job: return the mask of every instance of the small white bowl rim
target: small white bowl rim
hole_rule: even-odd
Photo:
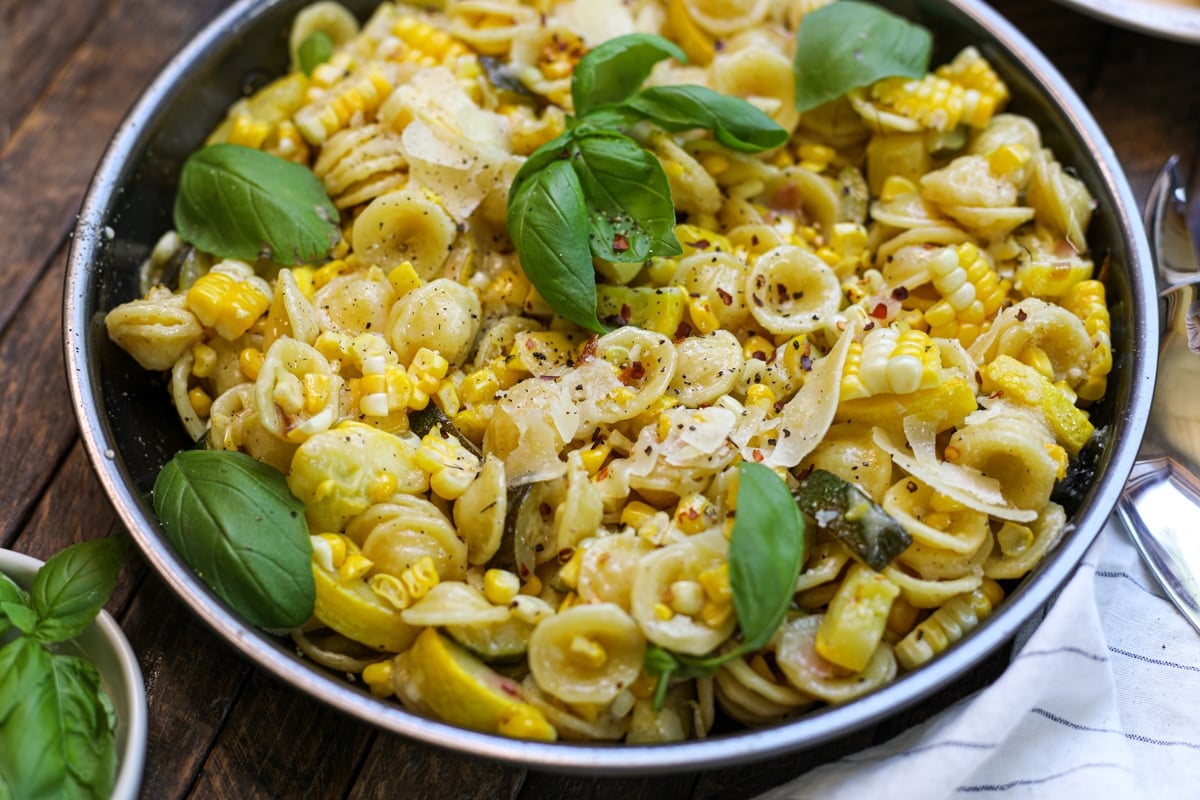
[[[94,624],[75,640],[89,657],[98,647],[107,647],[115,657],[119,670],[117,675],[101,670],[102,685],[112,701],[118,718],[116,738],[119,758],[119,770],[111,796],[112,800],[137,800],[144,766],[147,737],[148,711],[143,676],[134,651],[117,622],[108,612],[102,610]],[[10,550],[0,549],[0,572],[11,578],[26,590],[32,582],[34,575],[44,562],[28,555]],[[125,702],[119,703],[114,692],[116,679],[120,682]]]

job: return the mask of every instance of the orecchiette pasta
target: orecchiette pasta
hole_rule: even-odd
[[[847,703],[930,659],[978,626],[1015,582],[1035,568],[1069,527],[1056,487],[1092,434],[1114,358],[1103,284],[1085,245],[1094,201],[1069,164],[1045,147],[1036,122],[1002,110],[1010,94],[985,57],[970,46],[924,78],[887,78],[802,113],[796,109],[795,28],[830,0],[689,0],[384,3],[362,24],[339,4],[321,0],[298,13],[289,35],[293,69],[233,107],[208,141],[255,147],[308,169],[339,213],[328,256],[305,264],[252,263],[201,251],[168,232],[143,265],[143,296],[112,308],[105,321],[110,338],[148,370],[169,372],[169,395],[188,435],[215,450],[240,450],[278,469],[305,510],[317,598],[312,621],[293,634],[303,654],[328,668],[358,673],[372,693],[455,724],[516,737],[658,743],[708,735],[719,713],[748,726],[782,724],[821,703]],[[594,269],[543,277],[509,229],[510,215],[569,213],[563,207],[509,205],[518,170],[524,181],[581,137],[621,137],[661,169],[673,210],[653,237],[680,245],[621,261],[630,237],[591,243]],[[579,87],[576,65],[602,42],[633,31],[668,37],[690,57],[610,71],[658,87],[684,83],[747,101],[780,126],[787,138],[763,152],[728,146],[737,132],[686,128],[666,110],[644,120],[606,96],[594,116],[575,104],[637,86]],[[782,585],[787,616],[776,632],[745,629],[760,586],[747,586],[740,477],[751,462],[774,470],[801,504],[818,476],[835,480],[850,504],[809,513],[798,580]],[[637,196],[582,210],[593,237],[641,233]],[[861,520],[883,520],[900,545],[877,561],[846,530]],[[560,315],[555,289],[588,295],[594,282],[597,330],[586,330]],[[335,46],[326,62],[299,69],[299,43],[319,31]],[[568,241],[542,241],[554,258]]]

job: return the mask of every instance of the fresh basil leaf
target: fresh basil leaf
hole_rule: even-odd
[[[325,33],[321,31],[313,31],[300,44],[297,51],[297,55],[300,69],[307,76],[311,76],[316,67],[328,61],[333,55],[334,47],[332,39]]]
[[[0,602],[0,617],[4,618],[15,628],[25,634],[30,635],[37,629],[39,619],[37,613],[27,605],[22,603]]]
[[[6,786],[14,797],[109,798],[117,777],[117,755],[114,737],[115,718],[110,700],[102,692],[98,671],[79,657],[52,654],[32,638],[21,637],[0,648],[0,785]]]
[[[594,256],[609,262],[639,262],[653,256],[669,256],[681,253],[682,249],[674,233],[675,212],[668,181],[659,160],[623,134],[602,132],[578,136],[573,146],[574,153],[570,161],[579,177],[588,209],[590,249]]]
[[[583,327],[598,332],[604,331],[596,317],[596,296],[595,275],[588,243],[588,211],[578,176],[569,162],[555,157],[530,175],[510,193],[507,216],[507,225],[524,272],[541,295],[563,317]]]
[[[796,76],[795,95],[797,110],[804,112],[840,97],[848,91],[888,77],[899,76],[919,78],[927,74],[932,46],[932,35],[925,29],[872,4],[848,0],[839,1],[805,15],[797,30],[794,66]]]
[[[765,646],[780,625],[792,600],[805,553],[805,522],[784,481],[769,468],[753,462],[743,462],[739,465],[736,516],[729,549],[729,576],[734,608],[744,638],[738,652],[747,654]]]
[[[201,579],[251,624],[265,628],[291,628],[306,622],[313,612],[315,590],[311,562],[311,547],[302,503],[291,494],[281,472],[240,452],[188,450],[177,454],[160,471],[153,489],[154,508],[168,538]]]
[[[0,574],[0,638],[14,625],[10,621],[10,611],[19,608],[28,608],[30,602],[27,593],[10,578],[4,574]]]
[[[321,182],[305,167],[252,148],[224,143],[210,145],[192,154],[184,164],[174,208],[174,224],[182,238],[203,251],[222,257],[253,261],[263,257],[288,266],[323,260],[340,238],[338,212],[329,199]]]
[[[702,86],[692,85],[674,85],[643,89],[629,99],[626,104],[668,131],[677,132],[699,128],[712,130],[717,141],[732,149],[743,152],[757,152],[778,147],[788,140],[788,132],[763,112],[743,99],[719,93]]]
[[[570,146],[575,137],[574,131],[569,130],[541,146],[531,154],[522,165],[514,177],[510,186],[509,199],[510,208],[516,193],[527,180],[556,161],[568,159],[571,154]]]
[[[575,67],[572,83],[572,96],[575,114],[582,116],[595,106],[623,101],[635,92],[647,78],[655,64],[667,58],[674,58],[682,63],[687,61],[686,54],[677,45],[661,36],[637,33],[613,38],[599,45],[584,56]]]
[[[44,642],[64,641],[78,636],[93,622],[114,588],[126,549],[125,539],[114,536],[77,543],[51,556],[37,572],[31,590],[32,607],[37,613],[39,620],[34,636]]]

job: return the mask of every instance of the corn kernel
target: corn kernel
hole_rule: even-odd
[[[894,175],[886,178],[883,184],[880,195],[880,200],[887,201],[893,200],[903,195],[916,192],[916,187],[909,179]]]
[[[714,628],[720,627],[727,621],[733,610],[731,605],[727,603],[715,603],[710,602],[705,603],[700,613],[700,618],[703,623],[709,627]]]
[[[432,398],[437,406],[448,416],[452,416],[458,413],[461,408],[461,403],[459,399],[458,393],[453,383],[449,380],[443,380],[438,387],[437,391],[433,393]]]
[[[340,579],[345,582],[364,577],[370,571],[374,564],[371,560],[357,552],[348,553],[338,572]]]
[[[674,514],[675,524],[685,533],[691,535],[705,530],[713,520],[713,510],[707,499],[702,494],[694,494],[680,499]]]
[[[389,472],[382,470],[377,470],[368,482],[368,499],[373,503],[383,503],[396,492],[398,485],[397,478]]]
[[[404,261],[398,266],[392,269],[387,276],[398,298],[403,296],[422,285],[422,281],[410,261]]]
[[[753,406],[761,409],[769,413],[773,411],[776,400],[776,396],[773,390],[765,384],[753,384],[747,389],[746,402],[746,406]]]
[[[199,343],[192,348],[193,359],[192,374],[199,378],[209,377],[213,372],[217,363],[217,353],[213,348],[203,343]]]
[[[490,404],[479,408],[470,408],[462,410],[450,419],[457,429],[469,439],[477,444],[482,442],[493,405]]]
[[[1027,147],[1019,143],[1004,144],[993,151],[987,156],[989,167],[992,173],[999,176],[1010,175],[1023,167],[1029,162],[1031,155]]]
[[[753,334],[747,338],[743,346],[743,352],[744,358],[748,360],[755,359],[766,362],[775,349],[774,344],[759,334]]]
[[[497,606],[507,606],[518,595],[520,588],[520,581],[517,575],[510,571],[498,569],[488,569],[484,575],[483,594],[488,601]]]
[[[720,328],[720,323],[714,312],[708,300],[701,297],[689,298],[688,309],[693,326],[699,333],[706,335]]]
[[[471,403],[481,403],[495,399],[496,392],[500,390],[500,383],[494,371],[488,368],[484,368],[469,374],[463,379],[460,391],[462,398]]]
[[[594,476],[599,470],[611,452],[613,448],[606,442],[589,447],[580,451],[580,456],[582,465],[589,475]]]
[[[362,672],[362,679],[374,696],[384,698],[391,697],[394,693],[392,679],[393,661],[389,659],[367,665]]]
[[[666,604],[662,603],[657,603],[654,607],[655,616],[662,621],[667,621],[671,619],[675,616],[674,610]]]
[[[653,519],[658,510],[643,501],[632,501],[623,508],[620,517],[621,524],[637,529],[641,528],[645,524]]]
[[[213,401],[211,397],[201,387],[197,386],[192,388],[188,393],[189,401],[196,415],[202,418],[207,418],[210,414]]]
[[[688,616],[693,616],[701,611],[705,600],[705,594],[703,588],[698,582],[689,580],[680,580],[672,583],[670,587],[670,607],[674,612]]]
[[[256,380],[258,376],[264,361],[264,357],[262,352],[256,348],[249,347],[242,350],[239,354],[238,361],[240,370],[245,377],[250,380]]]
[[[535,596],[540,595],[543,587],[542,582],[536,575],[531,575],[526,582],[520,589],[519,594],[524,595]]]
[[[312,276],[312,282],[315,289],[319,289],[323,287],[340,275],[348,268],[346,264],[341,258],[327,263],[316,270]]]
[[[328,573],[339,569],[344,564],[347,554],[347,541],[343,535],[334,533],[325,533],[309,537],[313,547],[314,558],[320,560],[320,564]]]
[[[697,580],[704,590],[709,599],[715,603],[722,604],[729,604],[732,600],[732,593],[729,582],[727,563],[704,571],[697,576]]]

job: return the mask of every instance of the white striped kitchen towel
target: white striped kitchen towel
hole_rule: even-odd
[[[1058,798],[1164,800],[1200,798],[1200,636],[1163,595],[1119,522],[1110,521],[1071,579],[998,681],[892,740],[818,768],[763,795],[759,800],[861,800],[871,797],[978,800],[997,798]]]

